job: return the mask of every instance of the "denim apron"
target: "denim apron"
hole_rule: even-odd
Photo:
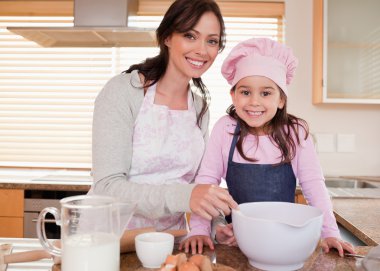
[[[294,202],[295,198],[296,179],[292,167],[290,163],[278,165],[264,164],[236,163],[232,160],[238,138],[238,133],[240,129],[239,123],[237,124],[229,153],[226,180],[229,192],[234,199],[239,204],[249,202],[267,201]],[[227,221],[231,222],[231,217],[226,217]]]

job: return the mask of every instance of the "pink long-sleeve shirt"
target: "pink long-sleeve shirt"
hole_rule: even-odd
[[[331,237],[335,237],[340,238],[339,230],[332,209],[332,204],[325,185],[322,171],[314,146],[311,136],[304,140],[304,130],[300,128],[300,143],[297,147],[295,156],[291,163],[294,174],[298,180],[304,196],[309,204],[322,210],[324,217],[322,232],[322,238]],[[201,165],[199,172],[195,180],[196,183],[209,184],[220,184],[222,178],[225,179],[227,170],[229,150],[231,145],[236,124],[235,120],[228,116],[224,116],[218,120],[211,133]],[[256,137],[252,135],[248,135],[245,139],[243,149],[246,153],[248,157],[253,157],[259,161],[251,162],[244,159],[240,156],[236,149],[233,156],[233,162],[247,163],[268,164],[275,164],[281,162],[281,151],[270,140],[269,136],[259,136],[259,143],[256,149]],[[190,221],[190,232],[188,237],[196,235],[210,235],[211,229],[210,222],[192,213]]]

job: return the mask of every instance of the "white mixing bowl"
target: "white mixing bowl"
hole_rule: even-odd
[[[314,207],[299,204],[280,202],[253,202],[239,205],[239,210],[232,210],[232,221],[235,236],[240,249],[248,259],[251,265],[260,269],[273,271],[284,270],[296,270],[302,268],[306,260],[313,252],[318,244],[320,238],[323,219],[323,215],[321,211]]]

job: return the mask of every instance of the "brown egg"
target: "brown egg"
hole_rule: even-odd
[[[161,267],[160,271],[176,271],[177,269],[175,265],[171,264],[165,264]]]
[[[213,269],[211,261],[209,257],[205,256],[206,257],[203,257],[200,267],[200,270],[203,271],[212,271]]]
[[[185,253],[180,253],[176,255],[177,257],[177,262],[176,264],[178,268],[181,264],[188,262],[187,261],[187,257]]]
[[[166,266],[168,264],[170,264],[175,266],[177,265],[178,255],[168,255],[165,261]]]
[[[200,269],[192,262],[186,262],[182,264],[178,267],[178,269],[176,270],[181,271],[200,271]]]
[[[197,267],[201,268],[201,264],[205,256],[204,256],[200,254],[196,254],[192,256],[189,259],[189,261],[194,263]]]

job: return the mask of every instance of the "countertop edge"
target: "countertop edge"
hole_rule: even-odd
[[[356,227],[348,221],[341,216],[340,216],[338,212],[334,211],[335,216],[338,223],[340,224],[346,229],[363,242],[367,245],[370,246],[377,246],[378,244],[377,242],[367,235],[360,229]]]
[[[42,190],[63,191],[82,191],[86,192],[90,189],[91,185],[87,184],[51,184],[52,183],[45,184],[29,182],[30,183],[0,183],[0,189],[12,189],[33,190]]]

